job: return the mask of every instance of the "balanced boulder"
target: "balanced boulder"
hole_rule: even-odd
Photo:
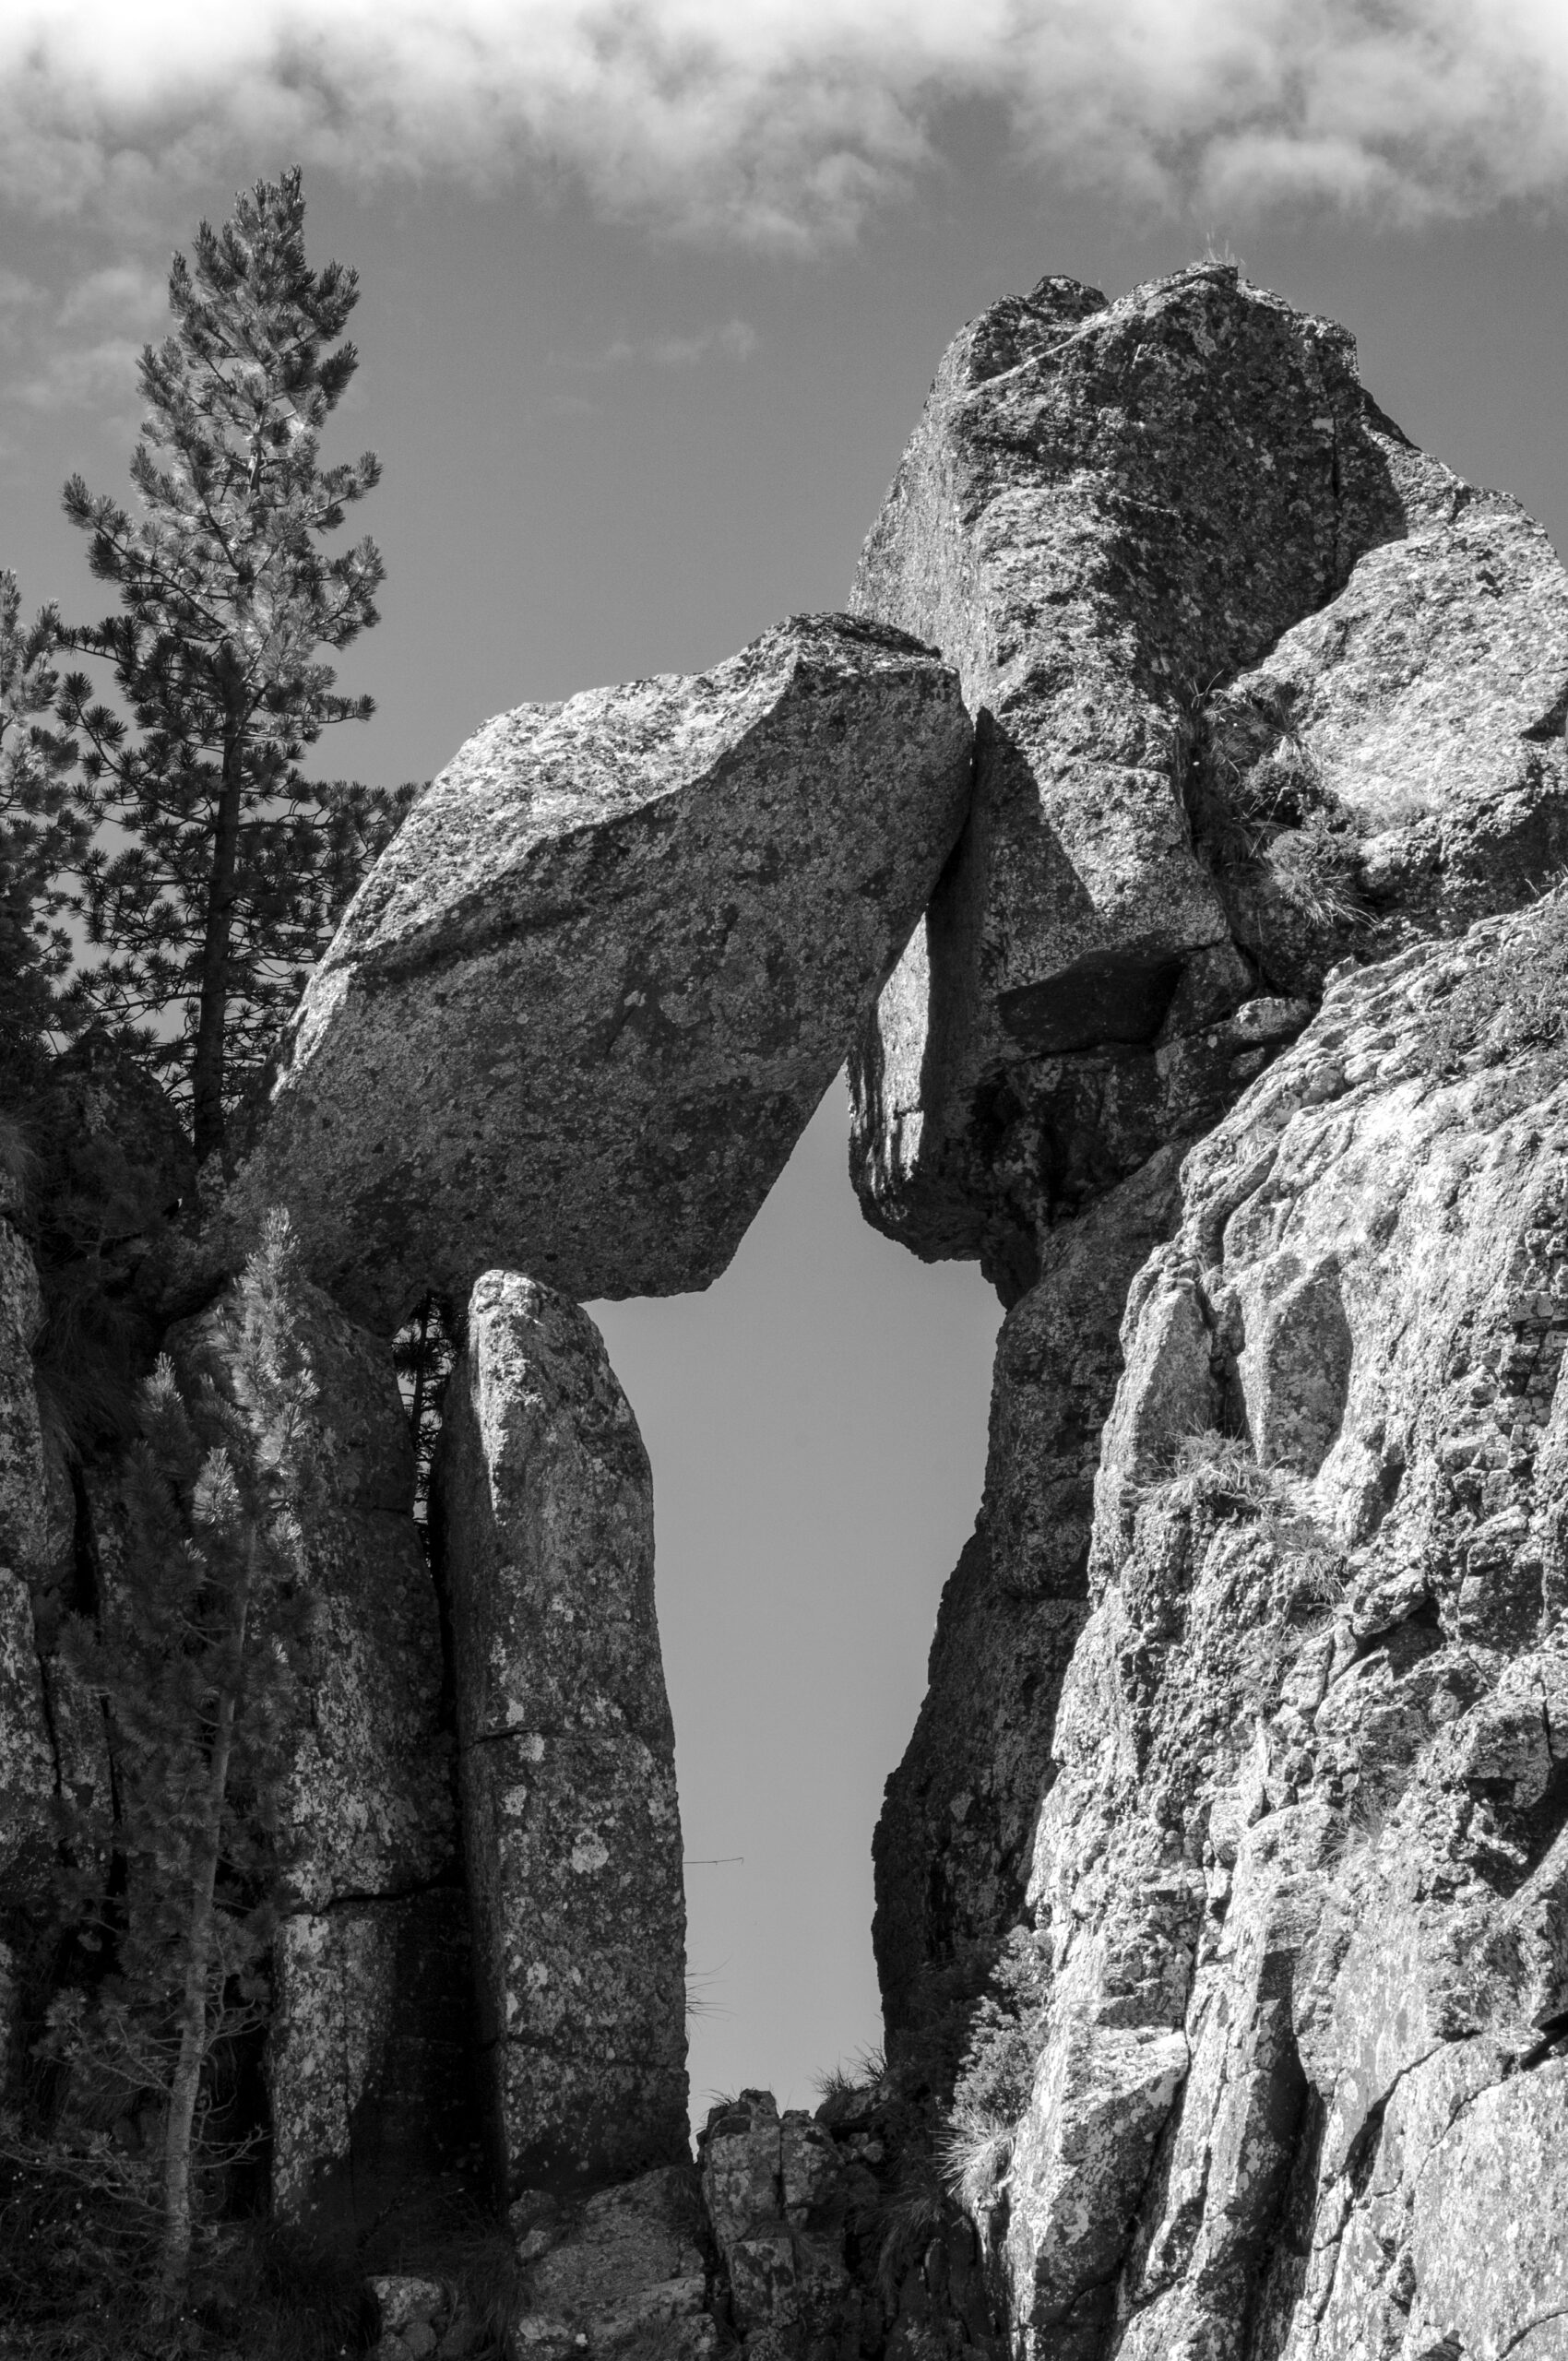
[[[485,725],[424,795],[350,909],[297,1014],[258,1150],[241,1183],[236,1210],[287,1204],[315,1274],[353,1313],[386,1330],[430,1287],[462,1296],[488,1266],[519,1267],[577,1299],[701,1287],[721,1272],[860,1030],[927,900],[968,808],[971,733],[955,674],[903,633],[842,616],[789,621],[708,674],[646,680],[507,714]]]

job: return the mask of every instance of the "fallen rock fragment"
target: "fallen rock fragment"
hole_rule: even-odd
[[[708,2308],[709,2280],[696,2171],[689,2163],[658,2169],[591,2196],[581,2206],[552,2209],[520,2248],[527,2263],[524,2308],[508,2331],[509,2361],[573,2361],[580,2354],[617,2361],[706,2361],[722,2346],[719,2329]]]
[[[707,674],[647,680],[501,716],[475,735],[417,805],[348,913],[296,1015],[260,1145],[234,1200],[238,1216],[275,1202],[290,1207],[315,1273],[357,1317],[389,1332],[429,1287],[463,1297],[484,1268],[517,1267],[578,1299],[698,1288],[721,1272],[859,1031],[929,896],[968,808],[970,730],[954,674],[928,650],[884,625],[832,616],[791,620]]]
[[[434,1535],[453,1629],[463,1813],[481,2042],[487,2061],[495,2178],[507,2194],[590,2187],[686,2157],[684,1910],[673,1741],[655,1619],[651,1478],[640,1435],[591,1320],[565,1298],[514,1273],[486,1272],[469,1298],[466,1346],[448,1383],[436,1489]]]
[[[843,2164],[830,2130],[802,2110],[786,2110],[781,2118],[771,2092],[749,2090],[711,2108],[700,2142],[704,2201],[727,2277],[731,2320],[742,2338],[776,2336],[783,2352],[831,2349],[842,2332],[850,2283],[843,2254],[847,2189]]]

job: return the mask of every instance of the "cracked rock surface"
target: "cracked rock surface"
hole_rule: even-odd
[[[414,1466],[408,1424],[386,1348],[303,1280],[296,1301],[302,1341],[315,1383],[306,1446],[317,1472],[298,1535],[301,1572],[318,1602],[307,1695],[279,1816],[291,1901],[274,1943],[276,2001],[267,2055],[274,2208],[286,2218],[307,2219],[343,2208],[362,2220],[413,2177],[450,2162],[472,2130],[468,2118],[467,1915],[458,1876],[451,1741],[441,1726],[442,1654],[436,1604],[413,1514]],[[178,1365],[200,1358],[232,1390],[238,1353],[226,1297],[209,1312],[175,1327],[167,1342]]]
[[[683,1895],[673,1738],[655,1616],[651,1474],[637,1428],[591,1319],[565,1298],[518,1275],[495,1270],[480,1278],[469,1304],[467,1344],[448,1383],[437,1484],[436,1546],[452,1619],[465,1844],[474,1928],[479,2034],[487,2063],[496,2182],[514,2199],[522,2189],[573,2190],[687,2156]]]
[[[35,1633],[31,1590],[46,1569],[50,1548],[45,1459],[30,1350],[42,1317],[37,1273],[27,1245],[9,1221],[0,1217],[0,1880],[6,1898],[0,1916],[0,2092],[4,2089],[23,1977],[47,1880],[52,1833],[50,1811],[56,1766]]]
[[[1180,1227],[1134,1282],[1123,1331],[1126,1366],[1104,1436],[1089,1572],[1091,1608],[1063,1687],[1028,1891],[1045,2007],[1045,2040],[992,2218],[1019,2334],[1038,2353],[1328,2356],[1561,2351],[1568,2143],[1561,2036],[1568,2017],[1568,1062],[1526,979],[1562,974],[1568,914],[1558,897],[1333,983],[1316,1022],[1185,1163]]]
[[[951,345],[861,558],[851,605],[929,640],[957,666],[977,724],[975,803],[959,846],[854,1061],[856,1180],[868,1217],[925,1257],[977,1256],[1010,1303],[1041,1275],[1043,1234],[1176,1140],[1205,1131],[1305,1020],[1328,965],[1514,905],[1568,853],[1562,741],[1568,694],[1568,580],[1542,532],[1506,497],[1476,492],[1411,445],[1361,388],[1350,336],[1209,263],[1112,301],[1064,278],[992,305]]]
[[[463,1297],[485,1268],[517,1267],[580,1299],[704,1287],[723,1270],[853,1041],[922,909],[968,808],[971,732],[954,674],[930,650],[879,624],[828,615],[789,621],[709,673],[641,681],[503,715],[479,730],[422,799],[356,898],[305,993],[237,1209],[286,1203],[317,1275],[355,1315],[389,1331],[431,1287]]]

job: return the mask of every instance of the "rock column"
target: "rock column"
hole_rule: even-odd
[[[10,1223],[0,1218],[0,1873],[6,1894],[0,1908],[0,2092],[6,2079],[18,1992],[18,1952],[25,1945],[27,1927],[47,1916],[39,1905],[40,1868],[47,1863],[51,1833],[47,1815],[54,1772],[28,1589],[46,1550],[44,1458],[30,1348],[42,1316],[37,1277],[28,1249]]]
[[[436,1537],[452,1619],[466,1854],[473,1919],[480,2035],[489,2063],[497,2172],[508,2193],[617,2179],[688,2154],[684,2014],[684,1912],[672,1738],[654,1608],[651,1475],[640,1435],[591,1320],[572,1301],[522,1276],[496,1270],[481,1276],[470,1299],[467,1345],[449,1382],[437,1487]]]
[[[267,2054],[274,2211],[286,2219],[374,2221],[423,2177],[478,2161],[468,2001],[466,1908],[459,1878],[450,1739],[442,1719],[443,1662],[437,1603],[413,1517],[414,1465],[407,1422],[386,1347],[345,1318],[321,1291],[297,1279],[293,1308],[316,1392],[305,1416],[316,1480],[300,1524],[300,1565],[318,1608],[306,1694],[279,1811],[289,1866],[289,1902],[274,1944],[275,2003]],[[178,1367],[207,1369],[247,1418],[232,1297],[174,1330],[167,1342]]]

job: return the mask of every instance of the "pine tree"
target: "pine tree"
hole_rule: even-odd
[[[422,1299],[393,1341],[392,1358],[407,1412],[414,1452],[416,1475],[413,1513],[422,1529],[427,1527],[432,1472],[441,1430],[447,1382],[466,1337],[466,1312],[452,1299],[431,1292]]]
[[[296,168],[242,195],[222,228],[201,223],[192,265],[176,254],[168,284],[175,333],[142,355],[139,379],[148,408],[131,465],[139,515],[72,478],[63,494],[67,517],[90,535],[90,568],[119,591],[120,612],[65,636],[73,650],[108,660],[134,725],[95,697],[88,676],[73,672],[63,687],[60,718],[87,742],[84,767],[101,808],[127,839],[117,851],[99,845],[85,863],[88,936],[106,955],[81,979],[81,996],[167,1072],[189,1105],[197,1163],[225,1149],[233,1115],[265,1066],[282,1020],[363,869],[393,830],[410,793],[307,781],[299,765],[327,726],[369,718],[372,699],[339,695],[322,649],[339,650],[374,623],[383,562],[370,539],[329,555],[321,546],[380,478],[375,455],[323,469],[319,439],[358,362],[342,332],[358,297],[357,274],[334,262],[314,274],[305,258],[301,175]],[[184,1003],[184,1033],[173,1040],[160,1021],[172,1003]]]
[[[52,713],[58,683],[52,663],[60,627],[54,609],[45,607],[28,628],[21,624],[19,590],[14,573],[0,568],[0,1087],[13,1097],[38,1061],[42,1037],[64,1019],[53,984],[68,971],[72,956],[71,938],[58,921],[70,898],[62,873],[81,864],[91,827],[91,800],[77,772],[76,743],[43,726],[39,717]]]
[[[105,1711],[115,1768],[113,1798],[62,1807],[62,1835],[77,1870],[66,1880],[68,1914],[89,1948],[101,1948],[113,1969],[94,1992],[67,1994],[54,2008],[54,2047],[85,2082],[115,2087],[158,2126],[152,2177],[161,2308],[179,2307],[200,2211],[196,2179],[215,2046],[266,2012],[262,1974],[288,1872],[279,1818],[310,1633],[311,1601],[300,1515],[315,1480],[307,1413],[316,1391],[293,1307],[298,1259],[286,1215],[273,1214],[235,1291],[220,1365],[179,1376],[165,1358],[143,1392],[141,1438],[128,1456],[125,1554],[100,1620],[67,1625],[61,1654]],[[105,1885],[101,1864],[121,1865]]]

